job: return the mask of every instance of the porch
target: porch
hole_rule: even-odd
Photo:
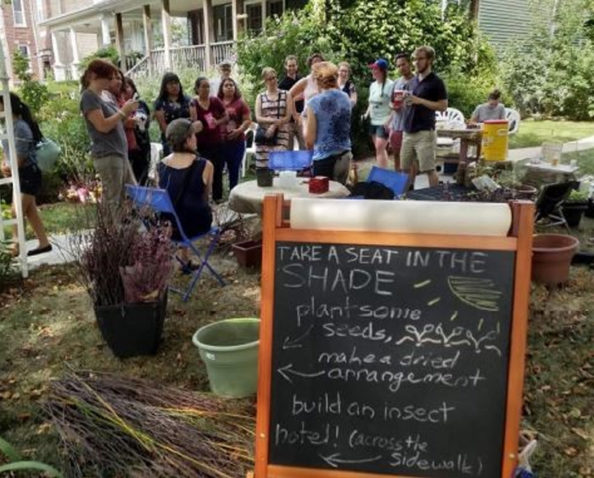
[[[175,47],[171,47],[169,51],[170,64],[169,68],[165,68],[165,63],[166,53],[164,48],[159,48],[151,50],[149,54],[137,61],[127,58],[125,66],[126,75],[136,79],[162,73],[168,69],[175,70],[186,68],[195,68],[199,71],[205,72],[213,66],[225,60],[233,61],[234,57],[234,49],[235,42],[230,41],[212,43],[208,46],[203,44]]]
[[[53,66],[56,80],[60,80],[78,77],[80,61],[89,51],[81,51],[81,35],[93,34],[96,41],[96,49],[114,44],[118,52],[122,70],[135,77],[157,74],[173,69],[191,66],[205,72],[224,60],[235,61],[234,45],[244,31],[262,31],[267,17],[281,14],[288,9],[302,8],[307,0],[94,0],[92,5],[47,19],[39,24],[50,29],[55,62]],[[184,35],[180,37],[180,30],[185,31]]]

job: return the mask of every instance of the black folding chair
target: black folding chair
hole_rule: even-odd
[[[547,227],[551,226],[564,225],[569,233],[569,227],[563,214],[562,207],[563,203],[567,200],[572,190],[576,189],[580,186],[578,181],[569,181],[571,182],[558,183],[547,185],[543,187],[539,196],[536,202],[536,211],[535,222],[540,225]],[[546,218],[550,222],[543,223]]]

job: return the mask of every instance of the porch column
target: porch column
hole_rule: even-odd
[[[162,27],[164,43],[164,65],[166,70],[170,70],[172,68],[171,53],[171,25],[170,8],[170,4],[169,0],[162,0],[162,8],[161,12],[162,22]]]
[[[52,48],[53,52],[54,62],[53,66],[55,81],[63,81],[67,78],[65,76],[64,66],[61,60],[58,40],[57,35],[58,32],[52,30],[51,33]]]
[[[238,0],[232,0],[232,27],[233,41],[237,43],[238,37],[238,18],[237,20],[238,12]]]
[[[122,17],[122,13],[116,13],[115,18],[115,28],[116,48],[118,52],[119,60],[119,65],[122,70],[126,69],[125,55],[124,46],[124,38]]]
[[[145,51],[145,55],[149,55],[153,47],[152,40],[153,36],[151,18],[151,10],[150,5],[143,5],[143,23],[144,37]]]
[[[101,30],[102,46],[108,46],[111,44],[110,27],[109,17],[108,14],[102,14],[101,17]]]
[[[211,46],[211,33],[214,27],[214,22],[212,4],[212,0],[203,0],[204,37],[205,53],[206,66],[206,70],[209,70],[213,65]]]
[[[265,0],[261,0],[261,7],[262,27],[262,31],[265,31],[266,13],[267,13],[266,10],[267,1]]]
[[[78,48],[77,41],[76,32],[74,28],[70,26],[69,32],[70,44],[71,42],[72,60],[71,69],[73,78],[77,78],[79,75],[79,69],[80,61]]]

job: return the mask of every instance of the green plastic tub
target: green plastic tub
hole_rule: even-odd
[[[217,395],[229,398],[238,398],[245,397],[255,394],[257,389],[257,381],[259,330],[260,320],[256,318],[232,318],[210,324],[199,329],[193,336],[193,343],[198,347],[201,358],[206,366],[211,390]]]

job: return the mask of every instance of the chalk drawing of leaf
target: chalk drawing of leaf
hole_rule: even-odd
[[[487,311],[495,312],[499,311],[498,301],[502,295],[502,292],[496,289],[493,281],[489,279],[455,276],[449,276],[447,279],[448,285],[452,293],[461,301],[477,309]]]

